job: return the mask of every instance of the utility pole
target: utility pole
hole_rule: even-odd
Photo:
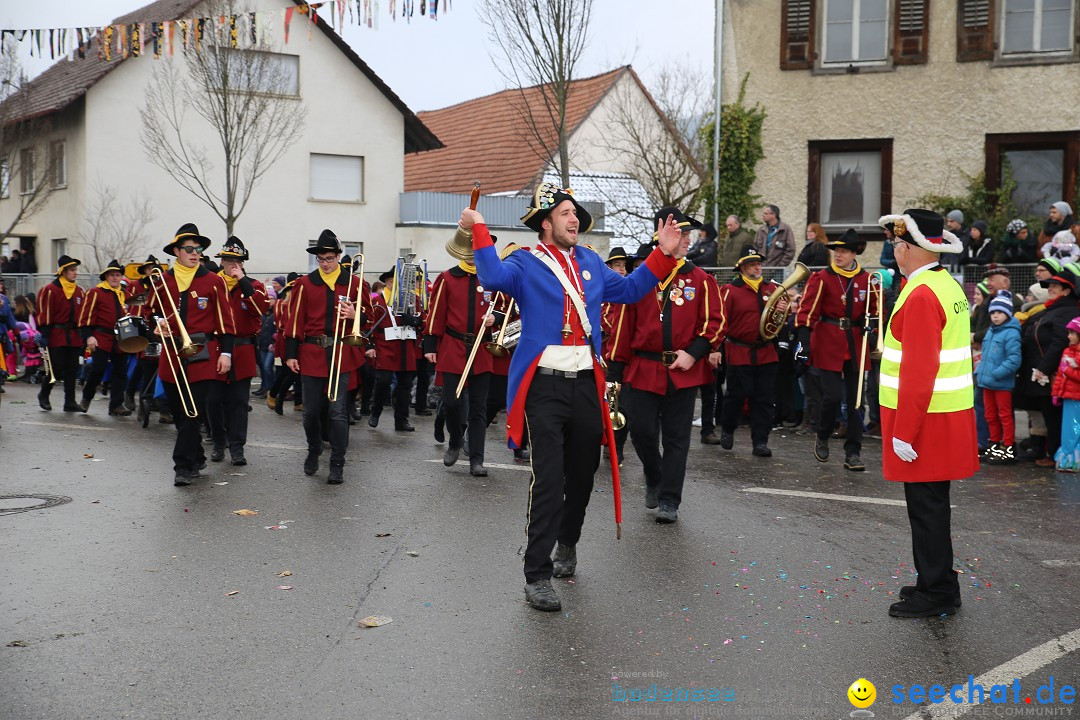
[[[722,97],[722,59],[723,37],[723,14],[724,4],[723,0],[716,0],[715,31],[715,47],[714,70],[715,86],[713,176],[712,180],[713,196],[713,222],[716,227],[720,227],[718,196],[719,174],[719,156],[721,132]]]

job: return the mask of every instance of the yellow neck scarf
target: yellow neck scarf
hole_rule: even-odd
[[[231,292],[236,286],[239,280],[229,275],[223,270],[218,273],[225,281],[229,292]]]
[[[341,272],[341,266],[339,265],[332,273],[324,273],[320,267],[319,273],[324,283],[332,289],[336,284]]]
[[[467,263],[464,261],[460,261],[458,265],[459,268],[468,274],[475,275],[477,271],[475,266]]]
[[[389,307],[393,291],[393,287],[392,283],[385,285],[381,292],[385,302]]]
[[[77,287],[77,283],[73,281],[69,281],[61,276],[58,278],[66,298],[70,300],[73,296]]]
[[[108,291],[114,292],[122,306],[124,301],[124,292],[121,286],[114,288],[106,281],[102,281],[96,286]]]
[[[194,278],[198,268],[198,265],[191,267],[184,266],[178,262],[174,262],[173,267],[173,271],[179,292],[184,292],[188,290]]]
[[[741,277],[746,285],[750,286],[755,292],[757,292],[763,280],[763,276],[759,278],[755,279],[750,278],[744,274],[740,273]]]
[[[659,285],[661,291],[665,290],[678,273],[680,269],[685,263],[685,258],[679,258],[675,267],[671,272]]]
[[[853,269],[848,270],[842,269],[836,265],[835,261],[831,262],[831,267],[837,274],[847,278],[851,278],[860,273],[862,269],[857,260],[856,259]]]

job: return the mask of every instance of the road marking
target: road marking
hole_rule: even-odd
[[[297,446],[274,443],[266,443],[249,441],[244,444],[248,447],[256,447],[274,449],[279,449],[297,451],[307,451],[307,446]]]
[[[1045,566],[1058,568],[1065,567],[1075,567],[1080,566],[1080,559],[1063,560],[1059,559],[1054,559],[1052,560],[1045,560],[1040,562]]]
[[[1016,679],[1021,679],[1074,651],[1080,649],[1080,628],[1048,641],[988,671],[970,682],[983,686],[984,692],[984,701],[989,700],[989,690],[994,685],[1010,685]],[[947,693],[945,702],[935,705],[923,705],[920,710],[908,716],[903,720],[948,720],[964,714],[980,703],[954,703]],[[965,688],[961,696],[966,698],[968,680],[960,683]],[[1025,707],[1011,704],[1007,707]],[[1011,692],[1008,696],[1011,702],[1012,697]]]
[[[491,469],[516,470],[518,471],[531,472],[531,467],[528,465],[492,463],[488,463],[484,463],[485,468]],[[426,461],[432,463],[442,463],[442,459],[430,459]],[[469,459],[465,458],[465,462],[467,463]]]
[[[779,495],[827,500],[832,500],[848,502],[856,502],[905,507],[906,501],[872,497],[864,497],[806,491],[777,489],[771,488],[752,487],[752,488],[742,488],[742,492]]]
[[[62,429],[87,430],[92,431],[107,431],[115,429],[117,426],[103,427],[98,427],[86,425],[80,425],[50,422],[32,421],[19,421],[22,424]]]

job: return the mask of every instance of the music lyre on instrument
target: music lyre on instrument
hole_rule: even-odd
[[[446,244],[446,250],[450,255],[458,260],[462,260],[473,265],[472,233],[471,229],[467,230],[463,228],[459,224],[454,235]],[[476,181],[470,195],[470,209],[475,210],[480,196],[480,182]]]
[[[159,320],[158,327],[163,339],[168,341],[168,345],[164,350],[165,357],[176,382],[182,408],[186,417],[194,419],[198,416],[198,410],[190,383],[181,358],[191,357],[201,351],[203,346],[193,342],[178,311],[177,305],[170,292],[161,266],[155,259],[150,262],[142,264],[139,269],[147,278],[155,295],[159,298],[158,303],[160,311],[167,312],[159,296],[164,294],[169,304],[169,314]],[[177,345],[177,340],[168,322],[174,318],[180,338],[181,344]],[[171,355],[167,347],[173,348]]]

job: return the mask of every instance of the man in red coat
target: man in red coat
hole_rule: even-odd
[[[75,400],[76,382],[83,342],[77,324],[84,297],[84,291],[76,284],[77,268],[82,262],[63,254],[58,260],[57,279],[41,288],[37,300],[37,314],[38,328],[43,340],[42,349],[47,348],[53,375],[64,384],[64,412],[86,412]],[[52,384],[47,381],[42,384],[38,394],[39,405],[43,410],[52,411],[50,397]]]
[[[340,260],[343,248],[336,235],[328,229],[322,232],[316,244],[306,251],[316,256],[319,268],[296,280],[289,304],[289,322],[287,328],[286,365],[300,375],[303,395],[303,425],[309,449],[304,464],[304,473],[310,476],[318,472],[323,443],[322,421],[325,412],[329,423],[328,432],[331,450],[328,484],[343,483],[343,471],[349,439],[347,400],[351,377],[364,362],[363,354],[342,344],[342,339],[352,333],[356,313],[362,313],[361,328],[371,316],[370,289],[364,281],[343,269]],[[337,366],[331,374],[331,364]]]
[[[845,398],[847,406],[844,468],[851,471],[864,471],[865,467],[860,457],[863,426],[860,408],[856,406],[858,386],[864,380],[859,370],[869,368],[863,341],[863,332],[867,315],[877,316],[877,301],[869,286],[870,275],[858,263],[857,256],[865,250],[866,241],[860,239],[854,229],[849,229],[838,239],[826,243],[833,252],[831,265],[814,273],[809,277],[794,325],[804,354],[808,354],[811,373],[820,384],[822,405],[814,454],[817,461],[826,462],[829,457],[829,439],[833,430],[833,420]],[[864,356],[860,366],[860,355]]]
[[[391,383],[396,379],[392,402],[394,413],[395,431],[412,432],[416,429],[409,423],[409,412],[411,389],[416,373],[417,349],[417,334],[423,323],[420,298],[414,294],[409,297],[397,297],[396,267],[379,276],[385,287],[373,298],[372,304],[374,320],[372,334],[375,350],[375,385],[368,425],[373,428],[377,427],[384,406],[391,393]],[[412,265],[402,265],[411,271],[418,266]]]
[[[631,325],[626,322],[627,304],[606,302],[602,306],[601,324],[602,332],[602,357],[606,361],[605,376],[607,383],[620,383],[619,410],[625,420],[623,427],[613,428],[619,466],[624,462],[623,449],[630,430],[629,422],[631,399],[624,379],[625,363],[615,359],[615,349],[625,342],[624,336],[633,330]],[[605,264],[621,276],[626,276],[630,269],[627,264],[632,262],[622,247],[612,247]],[[651,252],[651,246],[641,246],[648,247]]]
[[[223,383],[215,388],[216,392],[208,400],[208,417],[213,443],[210,460],[216,462],[223,460],[227,443],[232,465],[242,466],[247,464],[245,452],[251,379],[257,373],[256,346],[262,323],[262,315],[270,309],[269,298],[261,281],[247,277],[244,270],[244,262],[250,258],[249,252],[239,238],[231,236],[216,257],[221,259],[221,269],[218,274],[225,282],[236,328],[232,367]]]
[[[763,256],[748,246],[742,252],[735,268],[741,274],[721,289],[722,311],[721,333],[726,357],[726,389],[722,409],[720,446],[728,451],[733,447],[734,433],[740,419],[744,403],[749,397],[752,455],[771,458],[768,440],[774,417],[775,380],[779,361],[775,343],[761,339],[759,324],[767,299],[779,287],[775,282],[763,279],[762,270]]]
[[[207,401],[231,370],[235,325],[224,279],[201,266],[200,257],[210,244],[194,224],[188,223],[178,229],[172,241],[162,251],[177,258],[172,268],[161,275],[149,278],[151,288],[150,309],[164,319],[159,322],[159,331],[173,339],[163,343],[158,369],[177,430],[173,453],[175,486],[188,486],[206,464],[199,424],[199,415],[205,415]],[[187,357],[178,357],[176,352],[182,345],[180,323],[199,351]],[[174,377],[174,369],[181,369],[186,379]],[[153,258],[145,266],[158,264]]]
[[[951,532],[950,481],[970,477],[979,469],[973,400],[968,301],[962,287],[939,265],[941,253],[960,253],[964,247],[956,236],[944,230],[944,218],[928,210],[910,209],[899,215],[887,215],[878,220],[893,247],[897,265],[908,280],[895,303],[884,341],[879,392],[883,440],[883,476],[888,480],[903,482],[912,536],[914,563],[918,575],[916,585],[900,588],[901,601],[890,606],[888,614],[898,617],[925,617],[955,613],[960,604],[959,584],[954,570]]]
[[[455,393],[477,334],[488,334],[495,318],[487,313],[489,306],[496,298],[478,282],[475,265],[462,261],[458,265],[441,273],[433,283],[430,305],[424,331],[424,355],[436,368],[436,384],[443,387],[442,400],[449,440],[443,462],[447,466],[453,466],[459,458],[464,441],[462,403]],[[463,394],[468,393],[468,429],[470,473],[478,477],[487,476],[487,470],[483,467],[486,429],[486,407],[493,359],[490,353],[477,351]]]
[[[633,413],[630,420],[630,438],[644,469],[646,482],[645,507],[651,509],[659,507],[655,518],[658,523],[676,523],[681,499],[698,387],[712,381],[712,369],[707,358],[719,345],[722,316],[718,288],[714,278],[683,257],[673,270],[642,299],[626,308],[627,331],[621,346],[615,349],[614,358],[626,363],[624,378],[629,386]],[[685,255],[690,244],[691,224],[677,207],[665,207],[658,210],[653,221],[658,230],[670,215],[683,232],[678,255]]]
[[[120,282],[123,275],[123,268],[117,260],[113,260],[99,275],[100,283],[85,294],[78,323],[86,340],[87,349],[92,353],[92,360],[84,387],[80,407],[86,412],[105,373],[107,366],[111,363],[113,369],[109,387],[110,393],[108,415],[128,416],[133,413],[124,406],[128,355],[122,352],[114,335],[114,330],[117,320],[124,315],[125,292]]]

